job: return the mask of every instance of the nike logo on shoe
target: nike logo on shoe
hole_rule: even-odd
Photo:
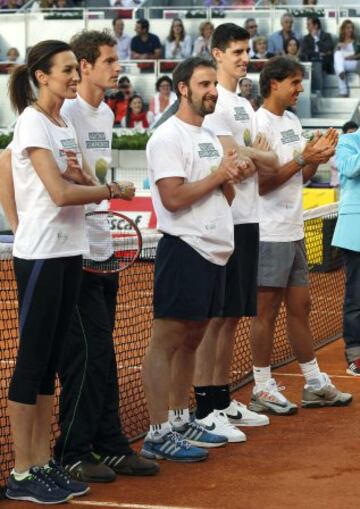
[[[203,426],[206,430],[210,431],[214,430],[216,426],[215,423],[212,423],[212,425],[207,425]]]
[[[242,418],[242,413],[240,411],[236,411],[238,412],[234,415],[227,413],[226,414],[227,417],[232,419],[241,420]]]

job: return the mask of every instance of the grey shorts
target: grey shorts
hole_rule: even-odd
[[[303,238],[302,240],[286,242],[273,242],[261,241],[259,248],[258,283],[258,287],[273,287],[286,288],[292,286],[308,286],[308,269],[305,244]]]

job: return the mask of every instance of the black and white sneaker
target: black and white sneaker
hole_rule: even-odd
[[[355,376],[360,376],[360,358],[356,359],[353,362],[349,363],[347,370],[346,368],[346,373]]]

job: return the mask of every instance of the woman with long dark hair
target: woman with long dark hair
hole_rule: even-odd
[[[11,148],[13,177],[18,223],[16,227],[13,252],[19,303],[19,329],[20,341],[16,363],[9,389],[9,413],[15,453],[15,466],[9,478],[6,493],[8,498],[49,504],[60,503],[88,491],[86,484],[72,481],[50,457],[50,427],[53,404],[55,380],[61,349],[66,336],[79,291],[82,272],[82,255],[88,252],[88,246],[84,226],[84,204],[103,200],[112,196],[123,197],[129,190],[122,191],[117,184],[95,186],[79,150],[75,130],[69,121],[59,113],[65,98],[75,98],[79,78],[77,61],[69,45],[61,41],[49,40],[35,45],[29,52],[27,64],[16,67],[11,76],[9,87],[11,103],[19,115]],[[38,95],[34,94],[32,84],[38,89]]]
[[[153,113],[150,111],[146,111],[143,100],[141,96],[134,94],[129,100],[127,111],[126,115],[121,122],[122,127],[131,128],[136,128],[145,129],[149,128],[153,121]]]

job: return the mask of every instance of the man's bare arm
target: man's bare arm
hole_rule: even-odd
[[[233,136],[218,136],[218,138],[223,147],[224,151],[228,151],[232,149],[236,150],[240,158],[247,158],[251,159],[256,166],[261,166],[270,167],[275,169],[278,165],[278,158],[275,152],[271,150],[267,143],[267,148],[258,148],[266,145],[263,135],[258,135],[256,139],[261,140],[261,145],[257,144],[255,139],[255,147],[246,146],[242,146],[237,143]]]

